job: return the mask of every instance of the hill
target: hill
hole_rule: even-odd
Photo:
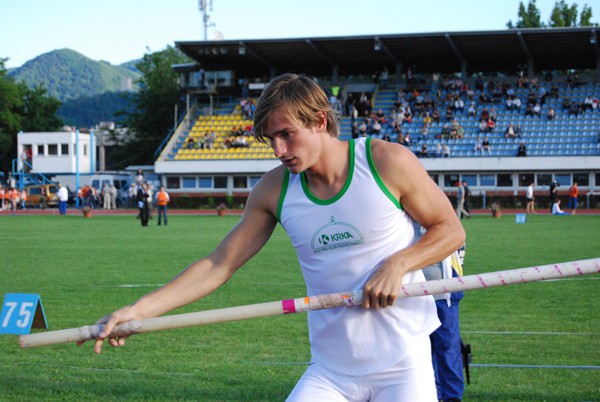
[[[89,97],[82,97],[75,99],[65,101],[58,111],[58,116],[65,124],[79,128],[84,127],[92,127],[102,121],[114,121],[118,123],[122,121],[123,117],[118,115],[121,112],[133,112],[131,103],[128,99],[131,93],[123,92],[106,92],[106,93]]]
[[[131,89],[139,74],[133,71],[129,64],[125,67],[112,65],[104,61],[95,61],[71,49],[60,49],[43,54],[29,61],[22,66],[11,71],[9,75],[17,81],[22,81],[31,87],[43,84],[49,95],[58,99],[63,102],[67,100],[82,97],[90,97],[108,92],[118,92]]]

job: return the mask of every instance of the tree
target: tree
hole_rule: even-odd
[[[583,8],[580,15],[580,26],[598,26],[598,24],[594,23],[591,22],[592,14],[591,6],[590,8],[587,4],[584,4]]]
[[[552,11],[550,19],[550,27],[572,27],[577,26],[577,4],[573,4],[570,6],[566,4],[565,0],[561,0],[556,2]]]
[[[26,132],[45,131],[54,131],[59,129],[63,124],[62,120],[57,117],[57,112],[62,103],[55,98],[47,96],[47,91],[41,83],[35,88],[29,88],[24,84],[20,84],[23,95],[22,95],[24,103],[21,115],[21,130]]]
[[[107,164],[112,169],[120,169],[132,164],[154,164],[154,152],[172,128],[174,106],[178,104],[179,110],[183,110],[184,104],[180,97],[177,73],[173,69],[171,65],[190,61],[190,60],[177,49],[169,46],[164,50],[153,53],[147,53],[136,66],[143,76],[137,82],[141,90],[131,96],[130,100],[133,112],[121,112],[125,117],[124,125],[129,128],[130,134],[126,140],[113,138],[120,146],[111,153]]]
[[[522,1],[519,4],[518,16],[519,18],[515,24],[514,26],[511,19],[507,24],[508,29],[520,28],[537,28],[544,27],[544,25],[541,21],[541,15],[539,10],[536,5],[536,0],[530,0],[526,8]]]
[[[61,104],[57,99],[47,96],[46,91],[42,85],[32,89],[28,88],[26,84],[16,82],[7,76],[7,72],[5,66],[6,58],[0,58],[0,171],[7,172],[12,169],[12,160],[17,158],[17,137],[19,131],[53,131],[58,129],[62,124],[61,120],[56,117],[56,113]]]
[[[556,1],[547,25],[542,22],[539,9],[537,8],[535,0],[530,0],[526,8],[522,1],[519,5],[518,15],[519,19],[514,26],[511,19],[507,24],[508,29],[521,28],[540,28],[549,27],[553,28],[564,27],[574,27],[595,26],[599,25],[591,22],[592,14],[591,8],[585,3],[579,17],[578,22],[578,6],[576,2],[569,6],[565,0]]]
[[[548,27],[553,28],[598,26],[591,22],[592,16],[592,8],[585,3],[579,17],[579,23],[577,20],[577,2],[569,6],[565,0],[558,1],[554,4],[548,25],[541,22],[540,11],[535,4],[535,0],[531,0],[526,9],[522,2],[519,3],[518,19],[515,26],[511,20],[506,25],[509,29],[520,28],[543,28]]]

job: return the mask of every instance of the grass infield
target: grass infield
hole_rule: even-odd
[[[274,401],[283,401],[307,366],[309,354],[305,313],[145,334],[130,338],[126,348],[112,349],[106,345],[103,354],[95,356],[89,343],[80,348],[69,344],[21,350],[16,335],[0,335],[0,401],[38,401],[123,400]],[[89,220],[78,216],[0,216],[1,239],[0,298],[6,293],[33,293],[40,294],[50,330],[77,327],[94,323],[97,318],[133,301],[175,275],[193,261],[207,254],[240,218],[232,216],[169,216],[169,226],[158,227],[154,219],[146,229],[132,216],[97,216]],[[466,387],[464,401],[581,401],[600,400],[600,314],[597,303],[600,287],[600,274],[556,281],[541,282],[467,292],[461,304],[462,338],[473,347],[471,385]],[[514,215],[505,215],[499,219],[479,215],[463,222],[467,232],[466,274],[486,272],[600,257],[600,215],[579,215],[567,217],[531,216],[525,224],[516,224]],[[223,287],[205,299],[175,311],[179,313],[301,297],[305,290],[294,252],[285,233],[279,226],[268,245]]]

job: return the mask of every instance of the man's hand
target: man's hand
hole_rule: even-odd
[[[128,336],[111,336],[111,333],[115,326],[121,323],[134,320],[136,319],[131,306],[129,306],[118,310],[110,314],[99,319],[96,323],[96,325],[100,325],[104,324],[104,326],[98,337],[95,341],[94,350],[97,354],[101,353],[102,346],[105,339],[109,339],[109,344],[113,347],[124,346]],[[77,345],[80,346],[85,342],[78,342]]]
[[[403,273],[399,266],[393,264],[388,260],[382,264],[382,265],[367,282],[363,288],[363,299],[362,306],[365,308],[372,308],[376,309],[388,307],[394,304],[402,287]]]

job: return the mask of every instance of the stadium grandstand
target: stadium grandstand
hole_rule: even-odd
[[[538,193],[546,192],[550,183],[556,179],[564,192],[574,181],[591,200],[600,185],[600,51],[595,27],[577,28],[508,30],[502,31],[238,41],[176,42],[176,46],[195,62],[172,67],[180,74],[181,89],[187,101],[187,110],[176,129],[168,135],[156,154],[155,169],[172,195],[232,194],[245,197],[263,173],[279,164],[268,147],[252,136],[252,105],[270,78],[285,72],[305,73],[315,77],[328,94],[339,93],[332,101],[339,112],[341,138],[368,135],[402,143],[418,155],[431,176],[446,192],[451,193],[457,179],[465,180],[476,194],[501,195],[522,195],[532,180]],[[357,107],[360,98],[366,98],[367,114],[362,107],[354,118],[350,98]],[[516,156],[521,142],[526,148],[525,157]],[[496,127],[481,126],[491,116]],[[514,134],[505,132],[510,125],[521,130]],[[367,132],[361,133],[359,127],[364,121]],[[406,110],[411,111],[406,119],[399,115]],[[369,127],[376,120],[380,120],[380,127]],[[490,148],[481,147],[486,137]],[[426,158],[423,152],[424,144],[429,151]],[[513,99],[519,99],[520,105],[514,106]],[[472,103],[476,111],[468,111]]]

